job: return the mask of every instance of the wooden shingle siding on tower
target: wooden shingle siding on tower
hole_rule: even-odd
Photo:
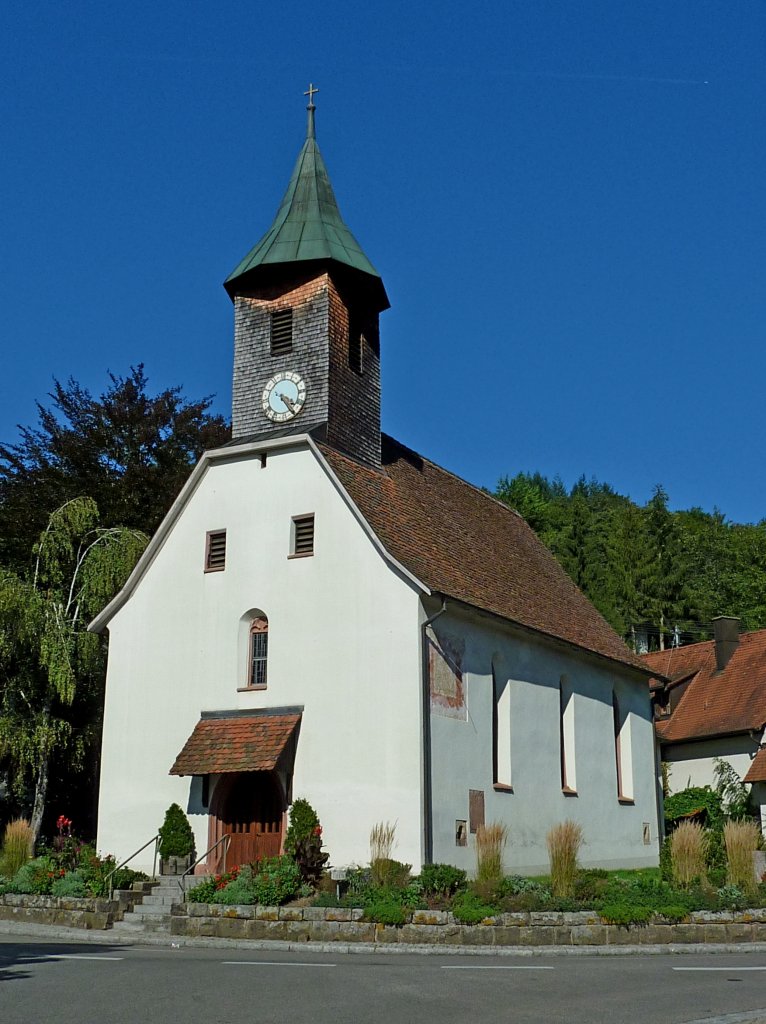
[[[308,398],[301,415],[301,425],[304,430],[323,424],[327,420],[329,356],[325,342],[329,327],[329,306],[330,282],[327,273],[316,277],[297,273],[284,283],[259,290],[258,294],[238,294],[235,300],[235,348],[232,393],[232,435],[235,439],[269,433],[274,426],[263,416],[262,395],[265,382],[275,373],[293,368],[299,352],[301,366],[308,389]],[[292,309],[292,349],[287,353],[271,355],[271,313],[285,309]]]

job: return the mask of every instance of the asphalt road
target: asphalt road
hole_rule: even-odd
[[[766,954],[589,957],[555,956],[494,958],[451,956],[286,953],[243,949],[110,945],[0,936],[0,1023],[7,1024],[144,1024],[150,1022],[189,1024],[241,1024],[248,1021],[284,1024],[450,1024],[460,1022],[601,1024],[673,1024],[694,1021],[766,1021]]]

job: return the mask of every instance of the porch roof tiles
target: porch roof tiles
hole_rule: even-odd
[[[255,712],[245,715],[210,717],[205,716],[198,722],[168,774],[183,776],[266,770],[273,770],[277,765],[301,718],[300,713],[280,714]]]

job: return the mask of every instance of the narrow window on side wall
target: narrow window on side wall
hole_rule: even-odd
[[[612,699],[614,742],[618,799],[627,803],[632,803],[634,795],[633,784],[632,760],[631,725],[629,713],[623,716],[616,693],[613,690]]]
[[[248,686],[252,688],[265,688],[267,684],[268,629],[268,621],[264,616],[253,620],[250,633]]]
[[[575,759],[575,709],[574,694],[565,677],[561,677],[559,685],[559,736],[560,750],[561,784],[562,791],[568,795],[576,795],[577,791]]]
[[[496,789],[510,790],[512,786],[511,765],[511,723],[510,682],[493,661],[492,670],[493,694],[493,742],[492,746],[493,760],[493,784]]]

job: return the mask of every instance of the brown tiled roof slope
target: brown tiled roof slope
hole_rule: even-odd
[[[760,748],[757,752],[743,781],[749,783],[766,781],[766,748]]]
[[[245,771],[268,770],[274,769],[300,719],[300,714],[279,715],[255,712],[251,715],[234,717],[206,718],[199,720],[168,774],[185,776],[199,774]]]
[[[643,661],[634,655],[575,584],[521,516],[497,500],[383,434],[382,441],[382,472],[366,467],[321,443],[320,449],[358,509],[391,556],[432,590],[620,663],[644,669]]]
[[[658,732],[664,742],[678,742],[725,734],[761,729],[766,721],[766,629],[741,634],[738,645],[722,672],[716,670],[715,644],[712,640],[643,656],[643,660],[650,669],[669,678],[671,682],[693,676],[671,717],[658,723]]]

